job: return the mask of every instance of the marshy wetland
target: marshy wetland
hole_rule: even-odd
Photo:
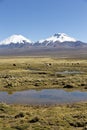
[[[47,57],[0,57],[0,91],[2,99],[0,105],[0,130],[87,130],[87,93],[87,59],[77,59],[73,58],[69,59],[65,58]],[[40,94],[40,98],[45,98],[47,101],[47,91],[48,93],[48,98],[49,96],[51,100],[53,97],[55,101],[55,99],[53,95],[59,96],[58,99],[59,99],[61,95],[61,101],[65,99],[64,94],[68,93],[67,98],[69,97],[69,101],[72,100],[71,94],[77,97],[74,97],[74,99],[79,97],[84,99],[77,100],[78,102],[77,104],[75,99],[75,101],[71,103],[72,102],[64,102],[64,104],[57,103],[49,105],[49,102],[44,104],[39,104],[38,106],[38,102],[36,105],[26,103],[22,104],[23,99],[26,100],[23,98],[25,95],[27,100],[28,90],[32,95],[31,90],[33,93],[32,98],[36,95],[36,99],[38,100],[36,92]],[[17,103],[13,104],[12,97],[12,95],[15,95],[17,102],[18,100],[18,96],[20,97],[21,101],[21,103]],[[9,98],[11,102],[7,104],[6,104],[4,99],[9,100],[4,96],[8,96],[10,94]],[[30,95],[29,99],[31,98],[33,102],[33,100]],[[45,94],[42,92],[45,91]],[[23,94],[19,93],[23,92]],[[83,94],[84,92],[85,96]],[[48,92],[50,91],[51,93]]]
[[[12,91],[30,89],[37,89],[54,88],[58,88],[75,89],[86,90],[87,88],[87,60],[85,59],[62,59],[47,57],[13,57],[7,58],[4,57],[0,58],[0,90],[5,90]]]

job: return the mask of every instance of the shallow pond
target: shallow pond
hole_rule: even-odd
[[[57,72],[54,74],[81,74],[85,72],[75,71],[64,71],[62,72]]]
[[[52,104],[58,104],[69,103],[81,101],[87,101],[87,92],[82,92],[78,91],[68,92],[64,90],[60,89],[44,89],[39,91],[35,90],[31,90],[16,92],[12,94],[10,94],[6,92],[0,92],[0,102],[2,102],[14,104],[27,104],[36,105],[40,104],[38,105],[49,104],[47,105]]]

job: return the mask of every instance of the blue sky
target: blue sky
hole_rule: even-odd
[[[31,40],[35,41],[46,38],[56,33],[65,33],[73,37],[82,41],[87,42],[87,0],[0,0],[0,40],[2,40],[7,37],[14,34],[21,34],[25,36]]]

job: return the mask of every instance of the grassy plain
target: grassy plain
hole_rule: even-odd
[[[64,105],[50,106],[38,106],[18,105],[14,105],[0,104],[0,130],[87,130],[87,103],[77,103],[75,104],[71,104],[73,105],[68,104]]]
[[[68,59],[48,57],[7,57],[9,58],[4,57],[0,57],[0,90],[21,90],[34,88],[37,89],[50,88],[54,88],[79,89],[86,90],[87,88],[87,59],[76,59],[74,58]],[[75,71],[77,73],[71,73]],[[70,73],[66,73],[67,72],[72,72]],[[65,73],[61,73],[62,72],[63,72]]]
[[[69,59],[65,58],[47,57],[0,57],[0,90],[11,91],[15,91],[29,89],[35,88],[34,89],[55,88],[63,88],[68,90],[77,89],[78,89],[86,91],[87,89],[87,59],[77,59],[73,58]],[[39,106],[17,105],[8,105],[4,103],[2,104],[1,102],[0,107],[0,130],[87,130],[87,102],[84,103],[80,102],[82,103],[68,104],[64,105],[48,106]]]

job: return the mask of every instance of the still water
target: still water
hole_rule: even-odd
[[[87,92],[83,92],[79,91],[68,92],[64,90],[60,89],[44,89],[42,90],[38,90],[40,91],[34,90],[29,90],[25,91],[15,92],[12,94],[10,94],[6,92],[0,92],[0,102],[3,102],[13,104],[26,104],[35,105],[54,104],[58,104],[69,103],[81,101],[87,101]]]

